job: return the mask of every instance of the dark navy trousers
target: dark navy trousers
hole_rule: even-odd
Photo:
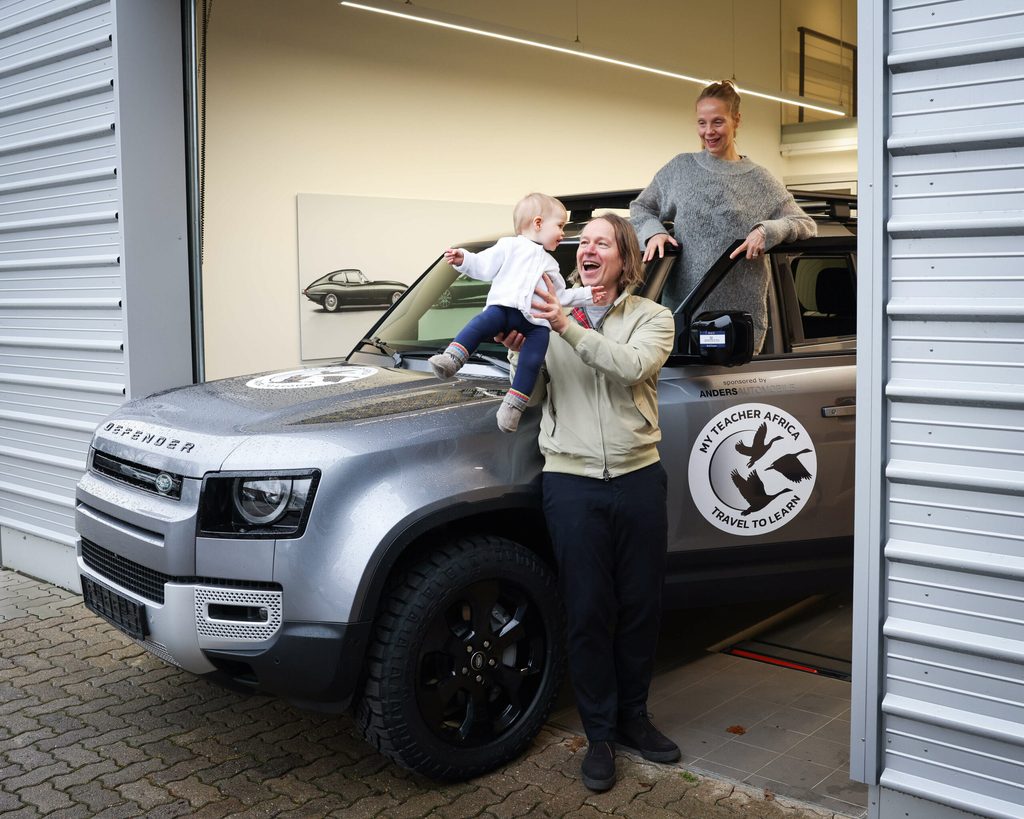
[[[502,333],[515,330],[523,334],[525,339],[520,349],[515,375],[511,387],[527,397],[531,395],[544,360],[549,342],[550,328],[529,322],[520,310],[502,305],[490,305],[465,325],[454,340],[472,354],[482,342]]]
[[[659,628],[667,545],[666,473],[660,462],[607,481],[544,471],[542,481],[544,511],[558,566],[559,582],[566,613],[569,667],[583,726],[590,741],[614,741],[617,720],[634,718],[645,711]]]

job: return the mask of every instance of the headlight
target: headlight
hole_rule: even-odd
[[[287,513],[289,503],[292,499],[294,481],[290,479],[278,479],[248,480],[237,477],[233,483],[233,500],[235,508],[248,523],[259,526],[273,524]]]
[[[268,538],[299,537],[303,533],[319,478],[319,471],[253,475],[225,474],[209,475],[204,480],[200,504],[199,535],[215,537],[236,536]]]

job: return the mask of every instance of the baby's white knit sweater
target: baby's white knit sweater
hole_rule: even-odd
[[[531,315],[535,289],[544,287],[542,277],[545,272],[552,281],[555,295],[563,306],[575,306],[590,302],[592,297],[590,287],[567,288],[556,260],[540,245],[524,236],[503,237],[493,246],[479,253],[474,253],[461,249],[464,255],[463,264],[454,266],[458,272],[477,280],[493,281],[485,305],[502,305],[520,310],[529,322],[542,326],[550,326],[547,321]]]

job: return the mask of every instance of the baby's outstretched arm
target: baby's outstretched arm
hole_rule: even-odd
[[[607,297],[606,287],[599,285],[559,289],[557,280],[555,286],[555,293],[560,303],[564,306],[581,306],[588,303],[599,305],[606,303]]]
[[[444,251],[444,258],[447,263],[454,266],[463,264],[464,259],[464,254],[462,250],[458,248],[449,248]]]

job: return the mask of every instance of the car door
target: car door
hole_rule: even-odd
[[[384,285],[369,280],[365,274],[360,271],[354,271],[350,274],[353,278],[353,291],[359,294],[360,303],[367,305],[376,306],[388,305],[390,301],[390,289]]]
[[[364,305],[368,303],[369,294],[368,289],[363,285],[363,281],[361,275],[358,271],[350,270],[345,273],[346,282],[344,299],[346,304],[353,305]]]
[[[346,273],[345,271],[336,271],[330,275],[330,285],[326,292],[333,292],[337,297],[339,305],[343,306],[348,304],[349,293],[348,291]]]
[[[780,569],[847,550],[852,536],[855,402],[855,336],[851,333],[806,338],[800,312],[813,324],[813,317],[800,309],[794,275],[806,257],[806,274],[816,280],[802,287],[821,287],[821,306],[833,307],[845,299],[844,312],[855,308],[852,258],[849,252],[830,254],[812,247],[772,252],[772,284],[769,294],[769,332],[765,351],[743,366],[731,368],[702,365],[666,366],[661,373],[659,396],[663,440],[659,450],[669,476],[669,568],[683,572],[701,562],[718,564],[724,572],[743,572],[755,565]],[[833,322],[832,328],[849,327],[849,315]],[[850,278],[843,285],[837,267]],[[825,294],[828,287],[843,291]]]

